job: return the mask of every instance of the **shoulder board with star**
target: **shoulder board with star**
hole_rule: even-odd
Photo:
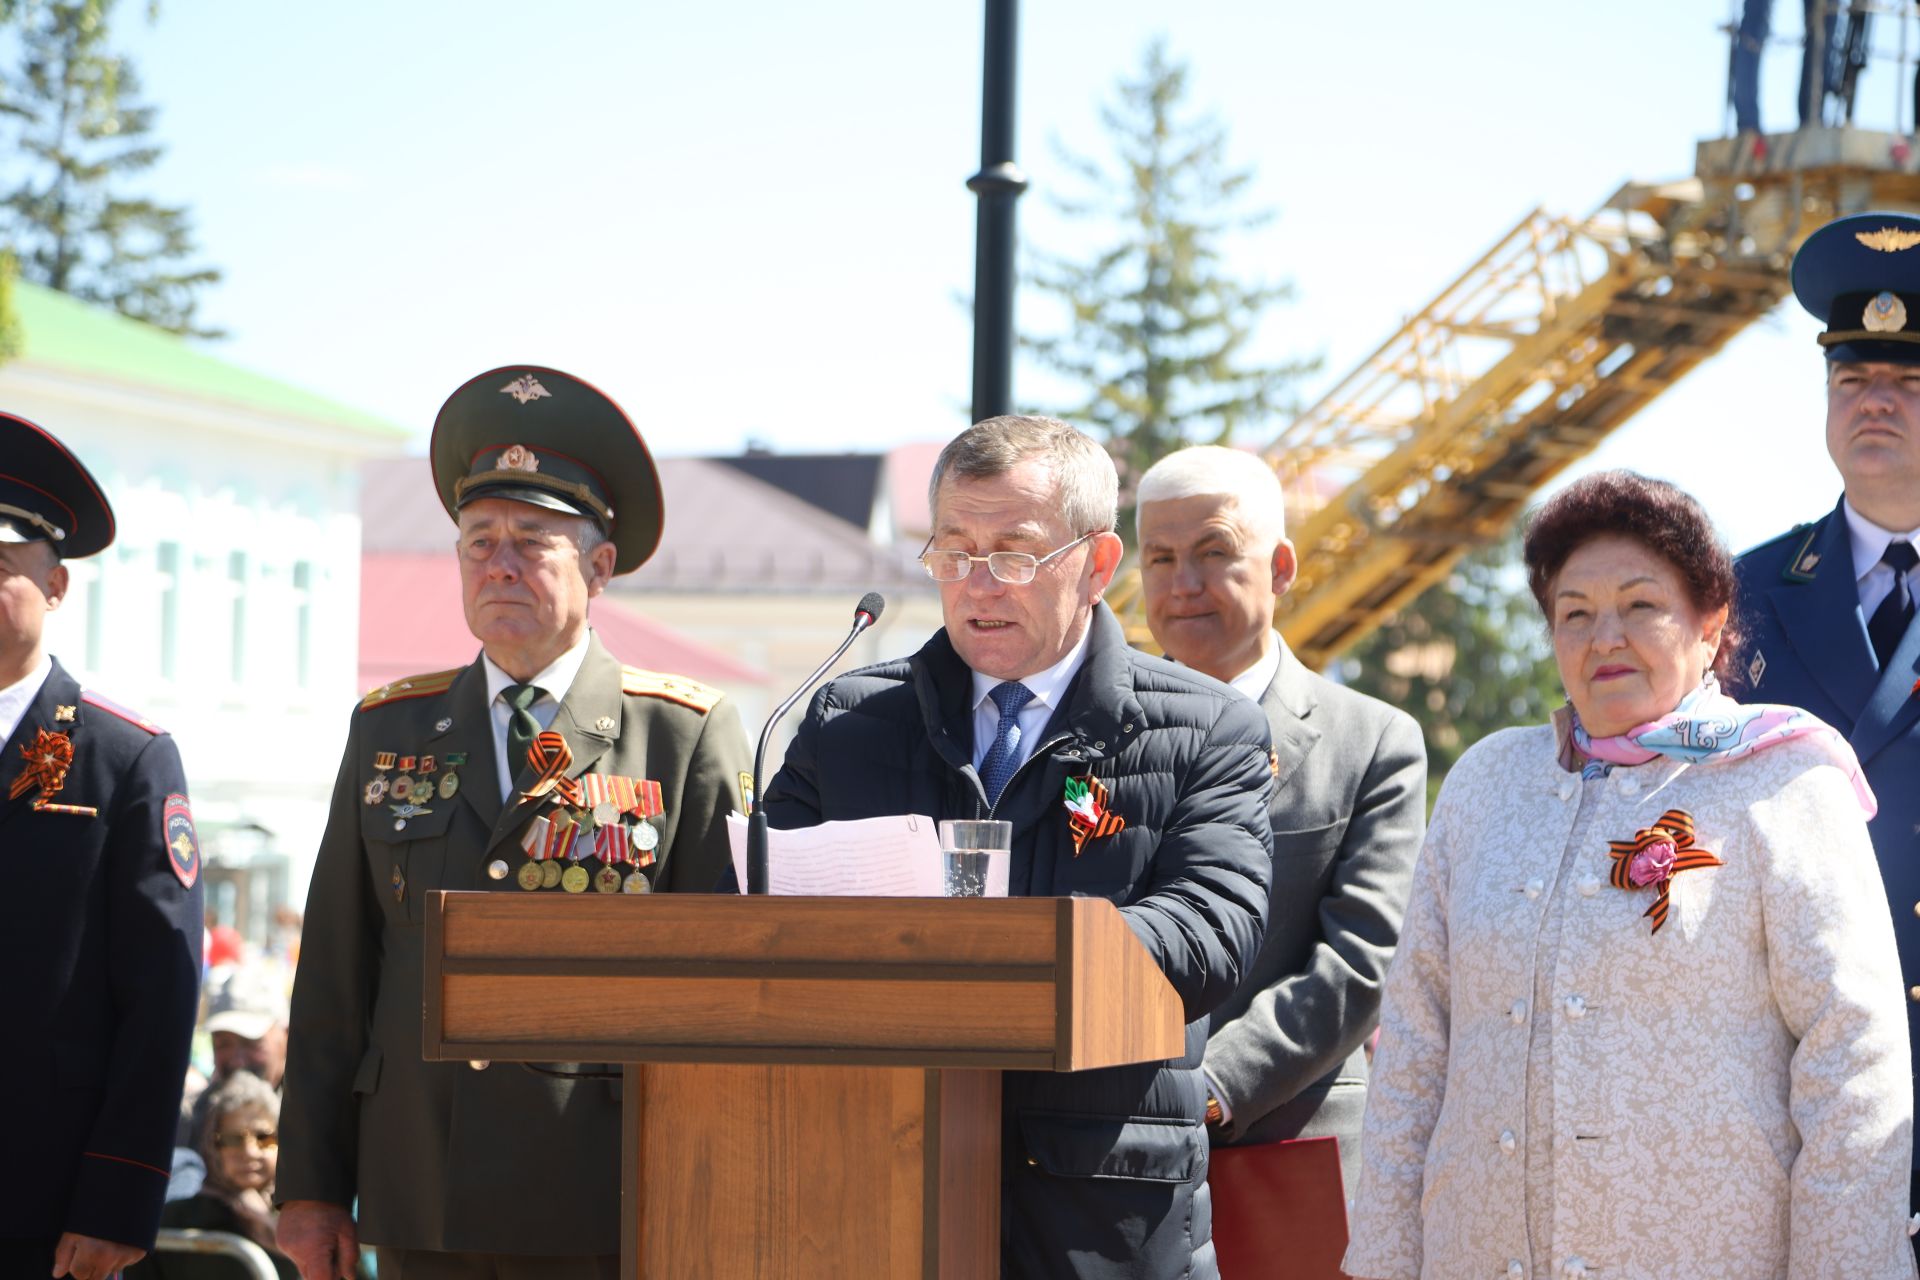
[[[706,713],[725,695],[722,691],[685,676],[644,670],[628,666],[622,666],[622,688],[624,694],[661,698]]]
[[[83,690],[81,696],[82,702],[111,714],[131,724],[152,735],[160,735],[166,732],[163,728],[135,711],[120,705],[90,690]]]
[[[394,702],[444,693],[465,668],[455,668],[444,671],[406,677],[379,687],[365,694],[358,708],[363,711]]]

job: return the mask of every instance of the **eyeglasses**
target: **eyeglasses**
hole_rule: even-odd
[[[275,1130],[263,1129],[215,1134],[213,1141],[216,1148],[222,1150],[238,1150],[244,1148],[250,1142],[263,1151],[276,1149],[278,1142],[278,1136]]]
[[[931,550],[924,548],[919,558],[929,576],[937,582],[950,583],[962,581],[970,574],[974,563],[985,562],[993,578],[1007,585],[1023,585],[1032,581],[1040,567],[1095,535],[1096,531],[1090,531],[1039,558],[1025,552],[999,551],[982,556],[955,550]]]

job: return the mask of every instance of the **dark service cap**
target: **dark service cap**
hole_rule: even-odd
[[[1840,218],[1816,230],[1803,244],[1792,262],[1791,277],[1794,293],[1803,307],[1827,326],[1818,339],[1830,361],[1920,364],[1920,218],[1905,213],[1869,212]]]
[[[0,411],[0,543],[48,542],[63,559],[93,555],[111,544],[115,535],[115,519],[106,497],[89,472],[63,444],[37,425],[16,415]]]
[[[663,524],[663,502],[656,469],[637,430],[615,402],[592,385],[565,373],[543,366],[515,365],[491,370],[468,381],[449,397],[436,416],[430,448],[433,479],[444,507],[455,519],[463,506],[480,498],[505,498],[593,519],[615,546],[617,575],[639,568],[657,548]]]

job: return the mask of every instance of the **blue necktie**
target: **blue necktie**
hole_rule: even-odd
[[[989,804],[995,804],[1017,767],[1017,747],[1021,737],[1018,719],[1020,711],[1034,696],[1032,691],[1019,682],[1003,682],[991,690],[989,696],[999,711],[999,721],[995,737],[981,765],[980,773]]]
[[[1891,660],[1915,614],[1915,602],[1908,585],[1907,574],[1920,564],[1920,554],[1908,540],[1898,539],[1888,543],[1879,563],[1887,564],[1894,572],[1894,585],[1869,620],[1868,633],[1880,666],[1883,670]]]

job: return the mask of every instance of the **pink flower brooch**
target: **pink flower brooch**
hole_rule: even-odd
[[[1684,810],[1672,809],[1665,812],[1651,827],[1639,831],[1630,841],[1609,841],[1610,855],[1614,861],[1609,881],[1614,887],[1627,890],[1657,886],[1657,898],[1643,915],[1653,920],[1651,933],[1657,934],[1667,920],[1671,881],[1680,871],[1726,864],[1716,856],[1695,844],[1694,820]]]

